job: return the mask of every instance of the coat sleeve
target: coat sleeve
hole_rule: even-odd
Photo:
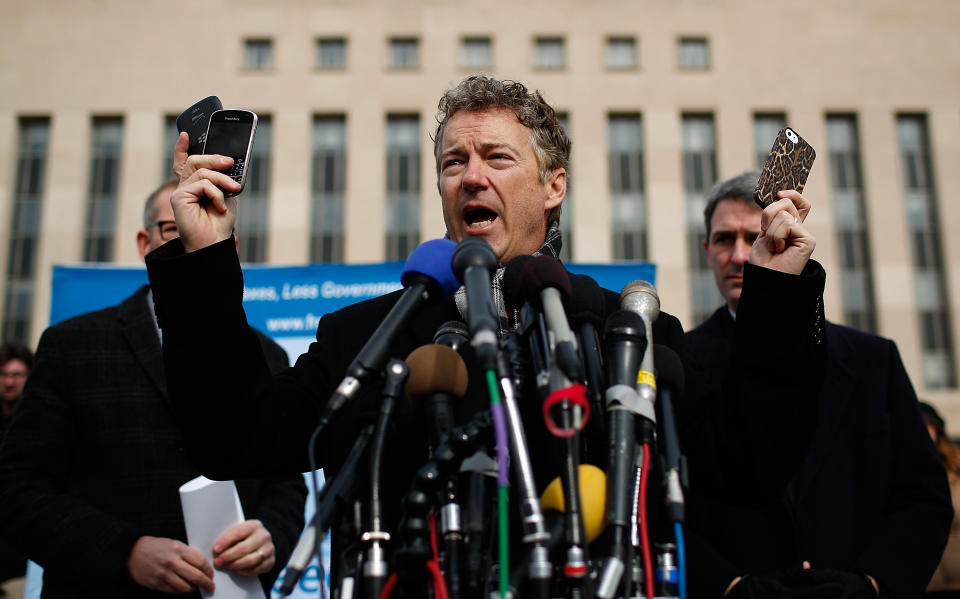
[[[60,351],[69,342],[54,328],[46,331],[40,340],[34,369],[25,387],[22,400],[0,453],[0,528],[10,541],[24,548],[29,558],[95,593],[129,580],[125,565],[127,557],[140,534],[130,523],[118,519],[90,505],[81,498],[66,492],[79,437],[70,380],[61,367],[66,359]]]

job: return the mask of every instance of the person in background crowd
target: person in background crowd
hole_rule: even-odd
[[[151,288],[143,286],[118,305],[68,319],[47,329],[40,339],[34,371],[24,390],[24,399],[0,455],[0,532],[26,550],[27,556],[44,567],[42,597],[151,597],[213,590],[213,567],[246,576],[258,576],[267,593],[289,555],[302,527],[306,488],[300,473],[261,479],[236,481],[246,520],[231,527],[213,544],[211,564],[198,549],[187,545],[178,488],[199,475],[199,470],[184,450],[184,442],[168,397],[159,330],[154,313]],[[178,235],[169,199],[177,182],[167,181],[148,197],[144,210],[144,224],[135,236],[141,257]],[[289,366],[285,350],[252,328],[262,360],[275,372]]]
[[[10,342],[0,346],[0,444],[6,433],[21,399],[24,385],[33,366],[34,358],[33,352],[23,344]],[[0,582],[23,576],[26,568],[26,558],[24,552],[11,543],[0,537]]]
[[[691,530],[705,538],[719,555],[689,566],[701,572],[697,585],[713,578],[729,582],[728,597],[917,597],[923,592],[944,546],[952,515],[946,476],[922,424],[917,399],[894,342],[828,322],[818,343],[825,346],[825,370],[817,392],[804,399],[807,421],[787,416],[761,403],[752,408],[763,412],[767,428],[784,433],[808,425],[813,438],[792,461],[781,461],[771,469],[787,483],[769,494],[748,486],[724,502],[714,501],[689,508]],[[708,386],[722,386],[739,335],[737,317],[743,305],[756,240],[769,232],[752,197],[760,172],[753,170],[716,184],[707,197],[704,216],[707,235],[703,247],[725,303],[708,320],[686,334],[688,355],[696,368],[703,371]],[[801,384],[814,374],[803,369],[784,374],[782,389]],[[773,340],[767,350],[771,360],[785,349],[776,341],[783,328],[772,327]],[[780,197],[801,197],[795,190],[780,191]],[[805,209],[793,226],[802,227]],[[729,469],[719,476],[736,476]]]
[[[5,343],[0,348],[0,439],[8,427],[17,408],[22,394],[24,385],[33,365],[34,357],[33,352],[23,344],[17,343]]]
[[[944,420],[932,405],[926,402],[920,402],[920,408],[929,433],[937,449],[947,473],[954,509],[954,515],[947,544],[940,562],[927,588],[926,597],[934,597],[944,599],[960,597],[960,516],[960,464],[960,450],[947,435]]]

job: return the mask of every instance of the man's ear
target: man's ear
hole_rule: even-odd
[[[549,211],[555,208],[561,204],[566,194],[566,170],[563,168],[557,168],[550,173],[545,184],[547,189],[547,194],[544,206],[545,211]]]
[[[150,238],[149,233],[145,230],[141,229],[137,234],[136,240],[140,257],[142,261],[150,251]]]

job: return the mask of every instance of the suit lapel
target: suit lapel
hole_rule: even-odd
[[[160,394],[167,400],[166,381],[160,339],[157,333],[147,294],[148,286],[144,286],[121,303],[118,315],[121,333],[136,359],[144,369]]]
[[[811,484],[827,458],[834,443],[838,427],[851,399],[856,381],[855,373],[850,364],[852,357],[847,343],[837,331],[837,326],[827,323],[827,363],[824,383],[818,399],[819,403],[819,411],[816,430],[800,476],[800,495]]]

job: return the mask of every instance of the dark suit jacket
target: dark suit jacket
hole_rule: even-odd
[[[0,453],[0,524],[5,535],[26,548],[28,556],[44,567],[43,597],[149,596],[153,594],[131,581],[124,564],[137,538],[146,535],[186,540],[177,487],[200,474],[185,450],[177,415],[168,397],[160,344],[144,286],[121,304],[67,320],[46,330],[39,343],[36,365],[25,387],[23,400]],[[273,573],[261,577],[266,590],[284,564],[302,527],[305,487],[301,476],[237,482],[246,517],[261,519],[277,547],[277,565]],[[269,339],[248,329],[273,368],[286,367],[286,353]]]
[[[777,496],[753,495],[748,488],[724,502],[713,501],[691,506],[691,528],[705,537],[723,557],[690,565],[691,571],[704,574],[691,582],[715,596],[736,574],[768,572],[810,561],[813,567],[864,571],[876,578],[889,597],[920,597],[938,562],[950,527],[952,511],[946,476],[920,416],[915,395],[893,341],[830,323],[826,324],[826,371],[819,393],[808,398],[817,409],[814,434],[798,468],[783,464],[789,482]],[[688,356],[703,371],[708,386],[720,387],[729,368],[737,324],[724,306],[687,335]],[[797,425],[775,410],[764,416],[771,431],[786,431]],[[805,371],[793,371],[794,380],[807,376]]]

